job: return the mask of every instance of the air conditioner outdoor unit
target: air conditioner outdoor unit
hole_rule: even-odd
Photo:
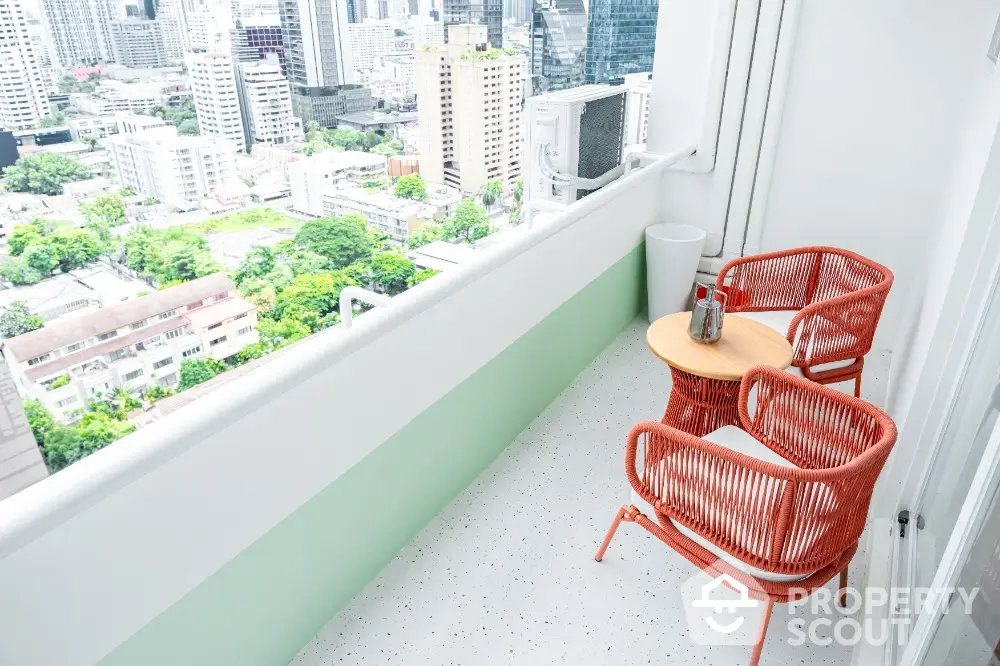
[[[565,204],[572,203],[621,175],[621,166],[625,147],[628,87],[594,84],[530,97],[526,103],[526,198],[531,201],[544,200]]]

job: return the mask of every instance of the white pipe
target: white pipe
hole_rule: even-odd
[[[392,301],[391,297],[381,294],[356,286],[347,286],[341,292],[339,298],[339,306],[341,322],[346,328],[350,328],[353,323],[353,301],[356,300],[368,303],[375,306],[388,307]]]
[[[549,223],[527,231],[479,252],[475,260],[461,265],[415,287],[392,299],[392,307],[375,310],[351,327],[336,326],[283,349],[281,361],[262,364],[239,382],[231,382],[225,389],[209,393],[198,400],[198,409],[182,409],[158,421],[155,427],[143,428],[127,436],[127,444],[112,445],[3,501],[0,516],[0,559],[6,556],[213,435],[226,424],[240,419],[247,411],[267,405],[278,395],[312,377],[324,367],[336,363],[517,257],[613,202],[634,188],[660,179],[663,170],[695,154],[694,144],[668,154],[627,179],[621,179],[568,206]]]
[[[771,80],[771,86],[767,113],[763,130],[752,203],[749,211],[744,242],[740,254],[755,254],[760,252],[766,209],[771,186],[784,105],[791,71],[801,9],[801,0],[785,0]]]
[[[525,202],[525,220],[527,228],[531,228],[533,224],[533,214],[536,210],[543,211],[559,212],[567,208],[568,204],[565,204],[543,199],[533,200]]]

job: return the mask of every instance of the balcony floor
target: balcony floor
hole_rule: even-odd
[[[689,637],[678,585],[697,572],[692,565],[637,526],[624,523],[601,564],[592,557],[617,508],[630,499],[623,468],[624,438],[634,422],[661,417],[670,383],[668,368],[648,351],[644,339],[646,320],[636,320],[576,378],[568,388],[464,491],[423,529],[368,586],[297,655],[291,666],[324,666],[336,664],[642,664],[748,664],[750,647],[696,646]],[[843,666],[850,664],[850,647],[789,646],[788,607],[779,604],[774,610],[761,665],[817,664]],[[882,405],[888,359],[873,355],[865,365],[865,398]],[[860,574],[852,568],[853,585]]]

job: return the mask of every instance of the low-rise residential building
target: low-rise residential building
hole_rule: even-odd
[[[411,260],[417,269],[431,269],[443,272],[455,268],[473,258],[477,251],[474,247],[464,243],[452,243],[445,241],[436,241],[410,251],[406,253],[407,258]]]
[[[235,148],[229,141],[199,136],[180,136],[174,126],[154,128],[128,134],[120,134],[105,140],[121,184],[139,194],[182,207],[195,205],[210,192],[220,186],[236,179]]]
[[[288,168],[292,199],[292,207],[299,212],[318,217],[326,214],[323,200],[323,196],[333,191],[337,185],[347,182],[359,184],[379,178],[387,173],[386,158],[379,154],[356,151],[337,151],[329,150],[289,164]]]
[[[102,80],[97,90],[92,93],[72,93],[70,97],[72,105],[82,113],[99,116],[113,115],[117,113],[135,113],[147,111],[161,103],[162,87],[160,83],[128,83],[116,80]]]
[[[427,183],[426,186],[428,197],[422,202],[435,207],[435,219],[443,219],[452,216],[463,199],[461,191],[456,188],[445,185],[439,185]]]
[[[88,137],[102,138],[118,131],[118,125],[115,116],[111,115],[104,116],[80,116],[67,118],[66,123],[70,130],[71,135],[74,141],[81,141]]]
[[[245,346],[258,342],[256,308],[236,294],[235,285],[223,272],[202,278],[94,312],[55,321],[40,329],[4,341],[3,353],[22,397],[39,399],[61,422],[69,422],[91,400],[120,387],[137,392],[146,386],[172,387],[178,383],[180,365],[183,360],[207,357],[220,360],[233,356]]]
[[[367,218],[368,226],[386,233],[393,242],[405,243],[412,234],[434,220],[435,209],[430,205],[407,199],[402,199],[384,192],[379,192],[360,187],[342,187],[323,196],[323,214],[342,216],[349,213],[358,213]]]

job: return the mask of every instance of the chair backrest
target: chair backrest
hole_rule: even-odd
[[[741,422],[745,431],[799,468],[786,467],[758,460],[659,423],[648,422],[637,425],[629,435],[625,468],[635,490],[658,510],[751,566],[782,574],[808,574],[830,565],[856,544],[863,530],[875,482],[895,441],[897,428],[884,412],[860,400],[772,368],[756,367],[746,374],[741,389]],[[757,406],[752,415],[747,409],[747,398],[756,386]],[[640,442],[643,457],[637,461]]]

